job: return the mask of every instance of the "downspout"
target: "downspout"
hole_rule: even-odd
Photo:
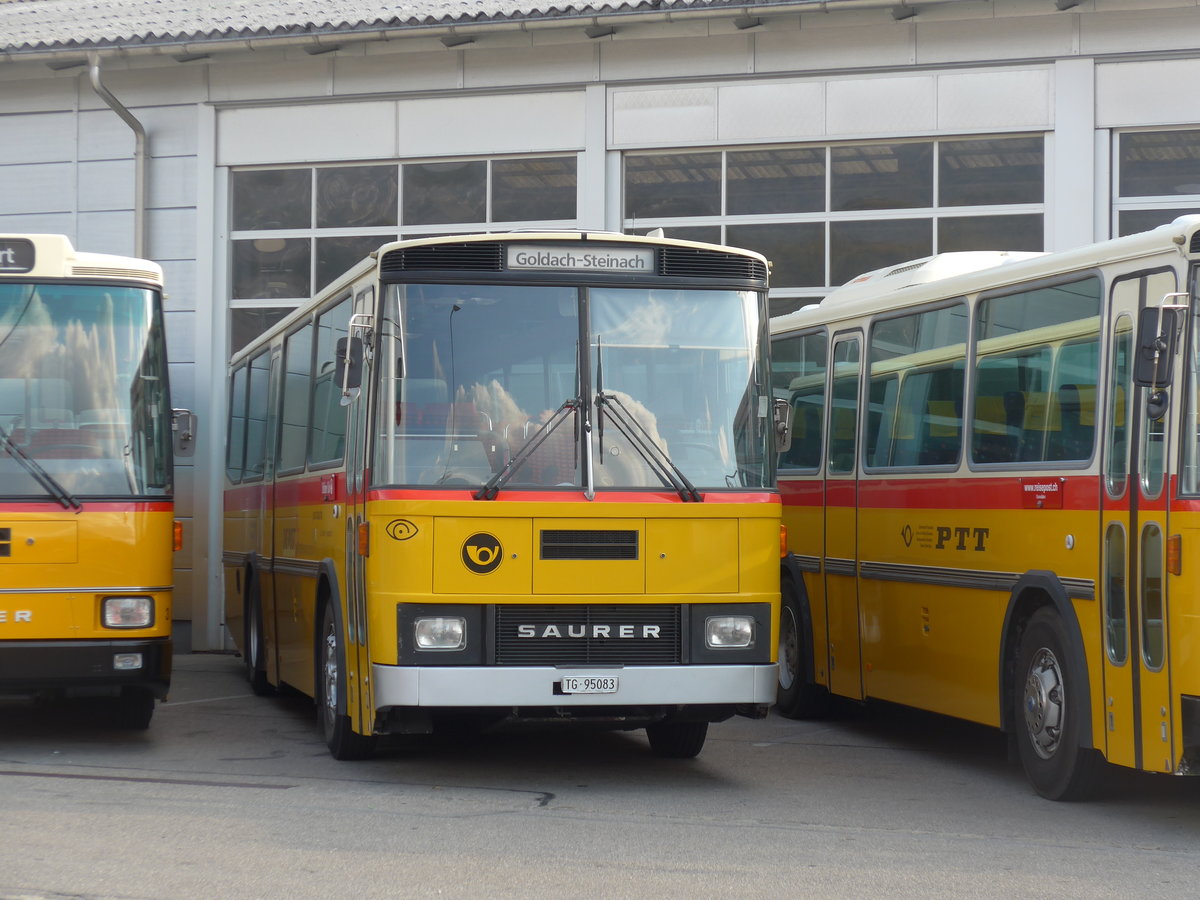
[[[131,129],[135,136],[134,165],[134,257],[146,258],[145,224],[146,210],[146,154],[147,138],[145,129],[141,123],[105,86],[101,80],[99,55],[91,52],[88,57],[90,82],[95,92]]]

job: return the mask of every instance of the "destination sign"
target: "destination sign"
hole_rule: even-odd
[[[0,274],[17,274],[29,272],[33,269],[35,260],[35,252],[33,243],[27,239],[0,238]]]
[[[511,270],[574,271],[648,274],[655,272],[655,255],[653,249],[632,247],[574,247],[535,245],[510,245],[507,249],[507,267]]]

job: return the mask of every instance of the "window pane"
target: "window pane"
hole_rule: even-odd
[[[285,349],[285,377],[283,386],[282,415],[278,467],[280,471],[302,468],[305,460],[309,414],[309,397],[311,365],[312,324],[287,338]]]
[[[239,307],[231,310],[231,353],[235,353],[292,312],[292,307],[246,308]]]
[[[922,142],[832,147],[831,207],[835,211],[890,209],[933,206],[933,143]]]
[[[246,480],[257,479],[263,475],[268,444],[268,431],[267,427],[269,387],[270,350],[261,353],[250,362],[250,376],[246,423],[246,448],[244,476]]]
[[[397,195],[398,171],[395,165],[317,169],[317,227],[356,227],[397,226]]]
[[[234,172],[232,176],[232,226],[234,230],[257,230],[291,228],[306,228],[311,226],[311,169],[290,169],[286,170],[247,171]]]
[[[261,238],[263,239],[233,241],[233,299],[290,299],[307,298],[310,294],[310,266],[311,242],[307,239]]]
[[[955,141],[944,141],[939,144],[939,206],[962,206],[1042,202],[1044,198],[1044,161],[1043,138],[1039,136]]]
[[[1124,236],[1143,232],[1171,222],[1180,216],[1200,214],[1200,203],[1195,206],[1187,207],[1164,208],[1147,210],[1126,210],[1118,213],[1118,236]]]
[[[972,458],[979,464],[1090,458],[1094,439],[1101,283],[1097,277],[1081,281],[986,299],[979,304],[977,336],[977,373],[974,404]]]
[[[817,333],[781,338],[772,343],[772,380],[775,397],[788,397],[792,407],[791,446],[779,458],[779,467],[786,469],[818,469],[821,461],[822,437],[825,403],[825,376],[827,364],[826,334],[822,331]]]
[[[337,341],[348,337],[351,304],[349,296],[343,301],[317,318],[316,366],[313,389],[310,462],[319,463],[341,460],[344,451],[347,407],[341,405],[341,387],[335,381]]]
[[[1114,664],[1121,665],[1126,661],[1128,650],[1128,636],[1126,590],[1126,558],[1125,531],[1119,523],[1111,523],[1106,530],[1104,549],[1104,580],[1102,585],[1104,597],[1106,648],[1109,658]]]
[[[1123,197],[1200,194],[1200,130],[1127,133],[1119,136],[1119,195]]]
[[[726,212],[730,215],[825,211],[826,149],[791,148],[728,152],[726,158]]]
[[[411,164],[403,165],[403,220],[406,225],[457,223],[481,223],[486,221],[486,163],[482,161],[460,161],[454,162]]]
[[[393,236],[361,236],[355,237],[320,238],[316,240],[317,259],[316,264],[316,290],[319,291],[383,244],[393,239]]]
[[[1039,214],[1026,215],[1007,215],[942,218],[938,219],[938,252],[987,250],[1040,251],[1044,249],[1044,236],[1043,216]]]
[[[625,219],[646,219],[685,216],[714,216],[720,214],[721,158],[718,153],[625,156]]]
[[[831,261],[830,284],[840,285],[859,275],[879,268],[929,256],[932,252],[932,221],[927,219],[905,219],[901,220],[880,220],[856,222],[833,222],[830,226],[830,243]]]
[[[1164,595],[1165,586],[1163,576],[1163,547],[1162,532],[1157,524],[1152,523],[1143,528],[1141,544],[1141,574],[1140,585],[1142,621],[1142,646],[1143,658],[1147,667],[1154,670],[1160,669],[1165,660]]]
[[[561,219],[574,220],[576,216],[577,186],[576,160],[573,156],[553,158],[501,160],[492,162],[492,210],[491,221],[528,221]]]
[[[1113,340],[1113,358],[1110,380],[1110,395],[1108,401],[1108,429],[1106,441],[1106,459],[1105,482],[1108,495],[1114,498],[1122,497],[1127,489],[1130,422],[1132,407],[1132,378],[1131,365],[1132,343],[1132,322],[1129,316],[1123,314],[1118,320]],[[1136,281],[1126,281],[1118,284],[1113,294],[1114,302],[1118,301],[1120,290],[1132,288],[1136,294]],[[1185,462],[1185,472],[1195,470]],[[1189,491],[1185,484],[1180,490]]]
[[[869,466],[950,465],[959,460],[962,436],[961,422],[968,316],[966,306],[960,305],[881,321],[871,331],[869,354],[871,369],[871,404],[869,409],[865,453]]]
[[[246,397],[247,367],[243,364],[233,374],[231,378],[229,408],[230,408],[227,441],[226,475],[231,482],[236,483],[241,480],[245,442],[245,429],[246,417],[245,413]]]
[[[824,285],[825,255],[825,226],[821,223],[802,223],[797,224],[747,225],[730,225],[726,227],[726,242],[733,246],[754,250],[761,253],[771,261],[771,287],[807,287]]]
[[[859,349],[857,340],[850,340],[836,344],[834,352],[834,371],[829,446],[829,473],[853,473],[855,466],[856,426],[859,371]]]

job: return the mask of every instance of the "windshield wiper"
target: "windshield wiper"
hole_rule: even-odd
[[[602,423],[604,414],[609,414],[617,428],[650,466],[656,475],[675,490],[685,502],[703,502],[703,497],[690,481],[615,394],[599,392],[596,400]]]
[[[474,495],[475,500],[493,500],[502,486],[509,480],[516,471],[561,424],[582,407],[580,398],[572,398],[565,401],[535,435],[515,454],[511,457],[506,465],[492,476]]]
[[[82,504],[37,462],[26,454],[11,438],[7,432],[0,428],[0,444],[30,475],[43,489],[66,509],[74,509],[76,513],[82,511]]]

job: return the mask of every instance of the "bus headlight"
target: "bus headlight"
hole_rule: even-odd
[[[418,650],[460,650],[466,646],[466,621],[464,617],[452,616],[418,617],[414,623],[414,640]]]
[[[153,599],[149,597],[134,597],[118,596],[104,598],[102,602],[102,625],[107,628],[127,629],[151,627],[154,621],[154,608]]]
[[[709,616],[705,622],[705,640],[707,647],[712,649],[735,648],[748,648],[754,645],[755,620],[752,616],[735,615]]]

